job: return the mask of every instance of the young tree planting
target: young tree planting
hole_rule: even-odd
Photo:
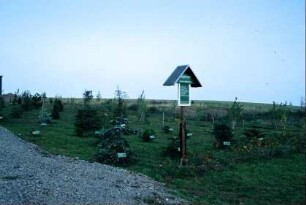
[[[51,117],[56,120],[56,119],[60,119],[60,112],[63,111],[63,106],[61,100],[57,99],[56,98],[53,104],[53,107]]]
[[[236,96],[235,100],[231,106],[228,111],[228,116],[231,124],[231,128],[234,132],[237,121],[241,119],[243,110],[243,105],[241,105],[238,101],[237,103],[238,98]]]
[[[114,112],[114,116],[118,118],[121,118],[125,116],[126,114],[126,109],[125,100],[127,97],[127,93],[119,88],[118,86],[117,89],[115,91],[115,101],[117,105],[116,106]]]
[[[84,105],[87,106],[88,106],[93,98],[92,90],[85,90],[84,94],[83,92],[83,97]]]
[[[145,121],[146,113],[147,109],[147,105],[145,101],[145,95],[143,90],[141,94],[138,98],[137,101],[137,105],[139,117],[140,122],[141,121]]]
[[[98,115],[98,111],[97,109],[90,106],[90,102],[93,98],[92,91],[86,90],[83,94],[84,105],[82,108],[78,109],[75,119],[75,124],[74,122],[76,134],[79,136],[85,136],[92,133],[97,130],[101,129],[101,119]]]
[[[101,101],[101,94],[99,90],[96,96],[96,101],[99,102]]]

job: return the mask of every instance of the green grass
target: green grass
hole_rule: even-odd
[[[191,198],[189,199],[195,203],[201,202],[207,204],[292,204],[296,204],[304,202],[305,184],[305,168],[303,163],[305,159],[303,155],[296,155],[291,158],[285,159],[278,159],[271,161],[255,162],[238,165],[231,169],[223,171],[211,172],[203,175],[202,177],[192,178],[188,180],[175,180],[173,185],[170,187],[177,188]]]
[[[74,133],[74,126],[73,124],[75,115],[74,113],[75,109],[69,109],[62,113],[61,114],[61,120],[54,120],[52,123],[45,127],[40,126],[39,119],[40,110],[35,110],[24,112],[21,119],[17,119],[7,118],[3,120],[2,125],[12,131],[17,135],[21,134],[20,135],[21,138],[36,144],[42,148],[53,154],[60,154],[73,157],[77,157],[81,159],[92,161],[93,157],[96,152],[96,146],[97,138],[91,137],[85,138],[77,137]],[[32,135],[31,130],[40,130],[40,135]],[[7,116],[9,112],[8,109],[6,114]]]
[[[137,162],[125,168],[147,175],[165,184],[172,189],[177,190],[176,194],[195,204],[303,204],[305,200],[305,155],[300,153],[290,153],[284,156],[267,158],[247,158],[243,161],[236,161],[247,154],[218,150],[213,147],[214,137],[212,133],[213,127],[212,122],[199,120],[199,116],[209,109],[227,109],[231,103],[227,102],[202,102],[196,101],[194,105],[187,109],[187,127],[194,135],[186,142],[190,165],[184,168],[178,168],[179,160],[171,159],[163,155],[165,149],[171,141],[170,139],[178,136],[178,109],[174,107],[175,101],[163,101],[158,104],[152,101],[147,101],[150,107],[154,106],[161,110],[176,110],[176,112],[169,112],[165,119],[165,124],[173,128],[175,132],[167,134],[162,130],[162,113],[149,114],[147,122],[140,122],[135,112],[129,111],[129,127],[143,129],[150,127],[156,130],[156,139],[151,142],[144,142],[140,136],[134,135],[124,136],[137,156]],[[40,127],[39,120],[40,109],[23,113],[21,120],[9,118],[10,105],[1,110],[5,118],[0,124],[17,134],[21,133],[21,138],[34,143],[54,154],[61,154],[86,160],[93,161],[96,150],[97,137],[77,137],[74,132],[74,120],[78,104],[70,105],[68,99],[64,108],[64,112],[60,113],[61,119],[57,120],[45,127]],[[200,172],[195,169],[195,163],[201,162],[209,155],[213,155],[216,162],[221,162],[220,168],[204,170]],[[280,131],[275,131],[266,120],[256,119],[245,122],[246,129],[256,122],[261,125],[264,132],[270,137],[278,136]],[[294,135],[303,135],[305,129],[304,118],[297,121],[288,122],[287,131]],[[272,105],[244,103],[245,111],[260,112],[268,111]],[[235,134],[237,140],[242,139],[244,130],[241,123],[237,123]],[[37,136],[31,134],[31,129],[41,129],[41,134]],[[131,99],[128,104],[134,104]]]

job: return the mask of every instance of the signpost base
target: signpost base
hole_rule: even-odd
[[[181,157],[180,166],[186,166],[188,161],[186,151],[186,124],[184,118],[184,108],[185,107],[181,106],[181,115],[180,132],[179,131],[180,139],[180,145]]]

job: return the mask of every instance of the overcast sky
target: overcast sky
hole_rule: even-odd
[[[273,100],[278,103],[287,101],[298,105],[301,97],[305,97],[305,0],[300,0],[98,0],[0,0],[0,75],[3,75],[3,87],[4,93],[27,90],[34,92],[46,92],[48,96],[81,97],[85,89],[92,90],[95,96],[100,90],[102,97],[113,97],[117,86],[128,93],[129,98],[137,98],[143,89],[148,99],[177,99],[177,87],[164,87],[163,83],[175,68],[179,65],[189,64],[202,84],[203,88],[195,88],[191,90],[192,99],[203,100],[220,100],[233,101],[236,96],[241,101],[272,103]]]

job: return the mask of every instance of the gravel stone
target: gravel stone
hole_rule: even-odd
[[[91,205],[106,204],[146,204],[146,202],[157,204],[186,204],[187,202],[169,193],[169,190],[165,188],[163,184],[157,182],[144,175],[138,174],[122,169],[102,164],[89,162],[59,155],[53,155],[42,150],[37,146],[27,142],[14,135],[6,129],[0,126],[0,204],[15,205],[23,204],[48,205],[54,205],[59,204],[72,205],[87,204]]]

